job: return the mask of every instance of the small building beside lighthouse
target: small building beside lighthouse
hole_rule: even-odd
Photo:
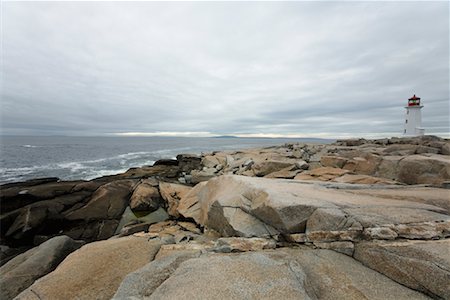
[[[408,105],[404,108],[406,108],[406,115],[403,134],[409,136],[415,136],[424,135],[424,129],[420,126],[422,126],[421,110],[423,106],[422,107],[420,100],[422,99],[414,94],[414,96],[408,99]]]

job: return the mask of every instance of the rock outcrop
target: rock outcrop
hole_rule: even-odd
[[[350,231],[356,234],[362,233],[363,229],[399,224],[432,222],[436,228],[439,223],[450,221],[445,209],[436,206],[407,201],[401,201],[365,195],[356,195],[352,192],[354,188],[338,184],[330,185],[310,184],[288,180],[261,179],[232,175],[228,175],[213,179],[193,189],[185,198],[180,201],[179,211],[184,217],[194,219],[197,223],[220,232],[224,236],[265,237],[298,233],[310,233],[320,231]],[[443,237],[447,234],[442,233]]]

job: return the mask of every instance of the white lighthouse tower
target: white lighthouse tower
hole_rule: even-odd
[[[406,117],[404,131],[404,135],[411,136],[415,136],[424,135],[424,130],[425,129],[421,128],[422,124],[421,111],[422,107],[420,103],[420,98],[415,95],[412,98],[408,99],[408,105],[404,108],[406,108]]]

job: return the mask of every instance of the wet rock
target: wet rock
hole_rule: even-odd
[[[176,158],[179,163],[179,165],[180,171],[189,173],[193,170],[200,170],[201,168],[201,159],[198,155],[192,154],[178,154]]]
[[[42,200],[50,199],[70,193],[73,187],[80,183],[80,181],[54,182],[52,177],[51,179],[38,180],[26,183],[24,185],[20,184],[14,185],[8,188],[3,186],[0,190],[0,201],[2,209],[2,214],[9,212],[35,202]],[[48,183],[39,184],[42,182],[46,182]]]
[[[118,180],[104,185],[97,189],[87,204],[80,208],[66,213],[65,218],[68,220],[88,220],[116,219],[120,218],[125,209],[128,205],[131,192],[136,182],[132,180]]]
[[[156,177],[160,179],[166,180],[177,178],[180,172],[180,167],[173,165],[157,165],[155,166],[146,166],[138,168],[131,168],[124,173],[123,174],[115,175],[114,178],[110,179],[109,182],[117,180],[126,179],[139,179],[152,177]]]
[[[153,165],[154,166],[162,165],[169,166],[178,166],[179,163],[178,160],[172,159],[159,159],[161,160],[157,160]]]

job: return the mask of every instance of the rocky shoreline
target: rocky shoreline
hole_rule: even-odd
[[[195,299],[429,299],[450,299],[450,141],[433,136],[374,140],[356,139],[338,141],[332,144],[288,144],[268,148],[206,153],[201,155],[181,154],[174,160],[159,160],[154,165],[130,169],[125,173],[84,181],[61,181],[57,178],[46,178],[2,185],[0,189],[1,218],[0,299],[178,299],[188,297]]]

